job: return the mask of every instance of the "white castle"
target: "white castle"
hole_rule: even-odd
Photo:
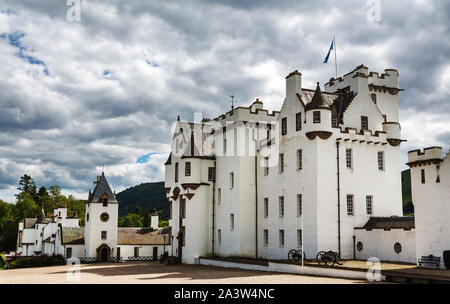
[[[314,258],[320,250],[339,252],[343,259],[365,259],[372,256],[385,260],[417,263],[417,257],[433,254],[442,258],[442,249],[450,249],[449,226],[444,220],[449,215],[450,207],[438,204],[426,197],[428,184],[416,185],[417,171],[412,167],[413,200],[416,206],[416,224],[413,217],[402,217],[400,144],[402,140],[398,106],[398,70],[386,69],[381,75],[361,65],[342,77],[326,83],[322,92],[318,82],[315,90],[302,88],[302,73],[295,71],[286,76],[286,96],[280,111],[269,112],[258,99],[248,107],[238,107],[212,120],[205,119],[191,123],[178,120],[175,129],[171,153],[165,165],[165,187],[170,206],[170,230],[174,239],[173,248],[177,256],[185,263],[195,263],[199,257],[208,255],[254,257],[270,259],[286,259],[290,249],[302,248],[308,258]],[[438,157],[439,151],[433,150],[435,163],[421,162],[427,166],[441,166],[440,184],[428,187],[439,188],[448,203],[450,178],[447,158]],[[424,230],[423,234],[437,233],[434,239],[443,246],[426,245],[419,224]],[[441,225],[446,225],[446,241],[439,241]],[[417,161],[411,151],[409,166],[416,166]],[[436,232],[427,229],[429,223]],[[434,221],[435,215],[443,221]],[[432,152],[425,151],[425,158]],[[434,168],[427,168],[431,175]],[[429,206],[436,204],[436,211]]]
[[[101,261],[105,262],[125,260],[156,259],[165,252],[170,252],[170,241],[167,229],[159,228],[159,216],[155,212],[151,218],[151,227],[146,228],[134,227],[118,227],[118,202],[108,183],[103,172],[94,183],[94,191],[89,193],[85,216],[85,226],[81,228],[76,213],[67,211],[67,204],[61,202],[52,214],[45,215],[43,211],[38,218],[25,218],[19,222],[17,246],[16,253],[23,256],[50,255],[61,255],[68,259],[74,257],[87,261]]]

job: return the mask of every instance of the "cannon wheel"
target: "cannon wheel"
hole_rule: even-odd
[[[288,254],[288,260],[291,262],[298,262],[300,258],[301,257],[300,252],[295,249],[291,249]]]
[[[320,251],[319,253],[318,251],[317,258],[317,263],[320,265],[328,266],[328,257],[326,252],[324,251]]]
[[[335,253],[336,252],[330,251],[329,250],[328,254],[330,266],[334,266],[337,262],[337,257]]]

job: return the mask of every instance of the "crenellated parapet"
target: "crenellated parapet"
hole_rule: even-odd
[[[420,149],[414,150],[408,152],[408,161],[407,165],[411,167],[421,166],[426,165],[439,164],[444,160],[442,156],[442,151],[443,151],[442,147],[435,146],[426,148],[422,151]]]

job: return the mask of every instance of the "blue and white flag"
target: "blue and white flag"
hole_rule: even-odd
[[[333,39],[329,50],[328,53],[325,58],[323,63],[327,63],[329,58],[329,56],[332,50],[333,50],[334,41]]]

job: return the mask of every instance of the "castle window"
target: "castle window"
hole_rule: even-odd
[[[421,169],[421,183],[424,184],[425,184],[425,169]]]
[[[384,171],[384,153],[383,151],[379,151],[377,154],[378,162],[378,168],[380,171]]]
[[[366,116],[361,116],[361,130],[368,130],[368,117]]]
[[[338,127],[338,119],[337,115],[333,114],[332,117],[332,127]]]
[[[296,114],[296,131],[297,131],[301,130],[302,126],[301,117],[301,112],[297,113]]]
[[[87,213],[86,216],[86,220],[88,223],[89,219],[89,213]]]
[[[178,163],[179,162],[175,163],[175,182],[178,182]]]
[[[233,189],[234,187],[234,172],[231,172],[230,175],[230,189]]]
[[[268,198],[264,198],[264,217],[267,218],[268,218],[269,206],[268,202]]]
[[[235,223],[234,220],[234,214],[230,214],[230,230],[234,230]]]
[[[217,233],[218,245],[221,245],[221,229],[218,229]]]
[[[223,155],[226,156],[227,152],[227,141],[225,137],[223,140]],[[224,135],[225,136],[226,136],[225,132]]]
[[[279,245],[280,247],[284,247],[285,240],[284,239],[285,235],[284,230],[279,230]]]
[[[285,197],[281,196],[279,198],[279,215],[280,217],[284,217],[284,198]]]
[[[172,219],[172,202],[169,202],[169,219]]]
[[[301,216],[302,214],[302,194],[298,194],[297,197],[297,216]]]
[[[347,195],[347,214],[350,215],[354,215],[354,213],[353,198],[354,198],[353,195]]]
[[[352,168],[352,149],[346,149],[346,167],[348,168]]]
[[[185,246],[186,233],[186,229],[184,225],[181,229],[181,240],[182,246]]]
[[[272,126],[271,124],[267,124],[267,136],[266,141],[267,139],[267,145],[270,146],[271,144],[271,130]]]
[[[321,115],[320,111],[314,111],[313,114],[313,123],[320,123],[321,121]]]
[[[67,248],[66,249],[66,258],[68,259],[72,257],[72,249],[73,248],[69,247]]]
[[[102,240],[106,240],[107,238],[107,231],[101,231],[101,238]]]
[[[373,197],[371,196],[366,196],[366,207],[367,215],[372,215],[372,201]]]
[[[302,237],[302,231],[303,230],[299,229],[297,231],[297,247],[302,247],[303,240]]]
[[[300,149],[298,150],[297,151],[297,170],[301,170],[302,168],[302,150]]]
[[[191,176],[191,162],[186,162],[185,165],[185,176]]]
[[[283,118],[282,119],[282,135],[286,135],[287,133],[287,118],[285,117]]]
[[[209,167],[208,170],[208,181],[214,181],[215,179],[215,168],[213,167]]]
[[[186,199],[181,199],[180,202],[180,206],[181,216],[182,218],[186,218]]]
[[[269,159],[270,158],[266,157],[264,159],[264,176],[267,176],[269,173]]]
[[[222,198],[221,188],[218,188],[218,204],[221,204]]]
[[[371,96],[371,98],[375,105],[376,104],[377,104],[376,94],[374,93],[372,93]]]
[[[139,257],[139,247],[134,247],[134,257]]]
[[[103,198],[102,196],[102,203],[103,207],[107,207],[108,205],[108,198],[104,196]]]
[[[279,155],[279,172],[282,173],[284,172],[284,154],[282,153],[280,154]]]
[[[269,233],[267,229],[266,228],[263,232],[264,246],[268,247],[266,246],[268,246],[269,238],[268,240],[269,236]]]

